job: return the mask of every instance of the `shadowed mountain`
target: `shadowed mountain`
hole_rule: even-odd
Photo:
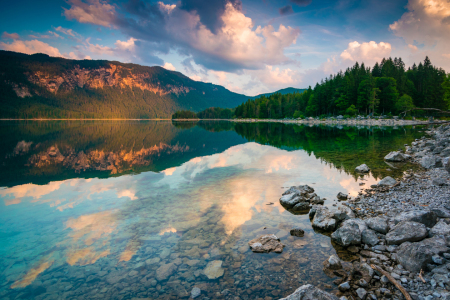
[[[187,109],[197,112],[211,107],[233,108],[247,100],[247,96],[234,93],[221,86],[192,80],[181,73],[167,70],[161,67],[150,67],[103,60],[72,60],[40,54],[29,55],[6,51],[0,51],[0,83],[1,103],[0,118],[169,118],[176,110]]]

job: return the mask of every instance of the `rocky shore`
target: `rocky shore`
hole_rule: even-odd
[[[338,277],[334,282],[338,289],[337,296],[319,290],[310,285],[303,286],[285,299],[355,299],[412,299],[417,300],[450,299],[450,191],[449,187],[450,125],[443,125],[437,128],[426,131],[429,136],[416,140],[410,145],[405,145],[405,151],[391,152],[384,159],[389,162],[397,162],[412,161],[422,166],[421,170],[405,172],[402,178],[396,179],[388,177],[360,193],[357,197],[342,202],[338,209],[330,209],[321,205],[311,204],[309,214],[313,227],[318,230],[331,233],[331,239],[333,243],[353,254],[351,260],[334,255],[324,262],[324,272],[331,277]],[[304,196],[308,188],[304,186],[288,189],[280,200],[284,206]],[[357,168],[357,172],[367,172],[370,166],[363,165]],[[340,193],[338,198],[345,199],[345,195]]]

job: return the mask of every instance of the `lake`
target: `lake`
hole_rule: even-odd
[[[335,252],[347,262],[355,257],[331,242],[328,235],[313,231],[308,214],[295,215],[285,210],[278,201],[282,193],[292,185],[309,184],[331,209],[338,204],[336,196],[339,191],[354,195],[388,175],[398,177],[413,165],[387,165],[382,158],[390,151],[397,150],[424,134],[423,128],[403,127],[366,128],[360,127],[288,125],[277,123],[192,122],[148,121],[1,121],[0,126],[0,163],[2,167],[0,184],[0,299],[189,299],[192,287],[199,287],[203,294],[197,299],[278,299],[291,293],[301,285],[310,283],[330,292],[337,290],[332,280],[322,272],[322,262]],[[265,233],[275,233],[286,246],[283,253],[258,254],[249,251],[248,242]],[[354,168],[366,162],[372,173],[362,176],[354,172]],[[291,237],[288,230],[298,226],[305,230],[305,237]]]

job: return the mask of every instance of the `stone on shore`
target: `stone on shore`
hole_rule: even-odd
[[[431,211],[427,210],[412,210],[410,211],[404,212],[394,218],[394,223],[397,224],[403,221],[411,221],[421,223],[430,228],[434,226],[437,222],[437,217],[435,213]]]
[[[415,242],[420,241],[427,237],[428,233],[425,225],[421,223],[410,221],[403,221],[394,226],[389,232],[386,236],[386,240],[387,244],[392,245],[399,245],[405,242]]]
[[[446,252],[450,250],[447,246],[446,242],[442,237],[435,236],[435,237],[426,239],[416,243],[406,242],[399,246],[396,254],[398,262],[407,270],[411,272],[419,272],[421,269],[426,270],[428,264],[432,263],[432,257],[435,255],[441,255]]]
[[[365,164],[363,164],[355,168],[355,171],[359,173],[366,173],[370,171],[370,168]]]
[[[375,218],[370,218],[365,220],[365,222],[369,228],[383,234],[386,234],[389,230],[389,226],[387,220],[387,219],[380,217],[373,217]]]
[[[341,206],[336,209],[338,210],[333,212],[333,218],[337,220],[337,221],[341,221],[355,218],[355,214],[353,212],[349,207],[345,206]]]
[[[436,166],[436,158],[433,156],[423,156],[420,162],[421,166],[427,169],[428,169],[432,168]]]
[[[342,200],[346,200],[348,199],[348,195],[341,192],[340,191],[337,195],[337,199]]]
[[[340,260],[338,256],[334,254],[333,253],[324,263],[324,267],[333,270],[337,270],[342,269],[342,265]]]
[[[326,231],[331,231],[335,229],[336,227],[336,221],[333,217],[333,213],[329,211],[327,207],[316,207],[314,217],[312,223],[312,227],[313,227]]]
[[[222,263],[224,263],[220,260],[215,260],[210,262],[209,262],[206,267],[203,271],[204,275],[206,275],[208,279],[216,279],[222,277],[224,273],[224,269],[222,267]]]
[[[293,293],[285,298],[279,299],[280,300],[340,300],[334,295],[326,292],[314,287],[313,285],[309,284],[300,287]]]
[[[266,234],[268,235],[263,235],[259,237],[252,240],[248,243],[252,251],[258,253],[265,253],[272,252],[280,253],[282,252],[285,245],[281,243],[279,239],[273,234]]]
[[[361,234],[361,240],[363,244],[366,244],[371,246],[375,246],[379,241],[378,237],[374,231],[370,229],[364,229]]]
[[[350,219],[343,222],[341,226],[331,235],[331,239],[338,244],[346,247],[352,245],[357,245],[361,244],[362,231],[368,228],[363,221],[359,219]]]
[[[381,187],[388,186],[392,186],[396,184],[398,182],[395,179],[389,176],[388,176],[384,178],[380,181],[379,180],[378,186],[383,186]]]
[[[441,220],[430,230],[429,235],[431,237],[440,235],[444,235],[445,236],[450,235],[450,225],[449,225],[445,222],[442,220]]]
[[[384,161],[385,160],[389,162],[403,162],[407,160],[407,159],[411,157],[409,155],[405,155],[398,151],[393,151],[395,152],[390,152],[389,154],[384,157]]]

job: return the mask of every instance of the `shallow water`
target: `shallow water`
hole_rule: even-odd
[[[202,298],[277,299],[287,295],[303,284],[311,283],[330,291],[335,289],[331,279],[322,272],[322,262],[336,251],[327,236],[313,231],[307,215],[293,215],[281,207],[278,200],[284,190],[293,185],[307,184],[313,187],[319,196],[327,198],[325,205],[332,207],[338,191],[356,195],[360,189],[373,184],[386,175],[399,176],[408,165],[387,166],[382,159],[383,155],[424,134],[417,128],[386,128],[382,129],[313,127],[278,124],[241,124],[205,122],[197,124],[162,122],[5,122],[0,125],[0,137],[4,142],[0,148],[0,162],[4,170],[0,178],[0,277],[0,299],[127,299],[138,298],[161,299],[187,299],[194,285],[202,289]],[[249,251],[247,242],[264,233],[275,233],[286,246],[282,254],[256,254]],[[352,171],[359,163],[367,163],[374,172],[360,177]],[[208,263],[222,264],[215,272],[221,277],[210,279],[205,275]],[[288,230],[297,225],[305,230],[304,238],[291,237]],[[346,252],[338,249],[340,257],[348,259]]]

